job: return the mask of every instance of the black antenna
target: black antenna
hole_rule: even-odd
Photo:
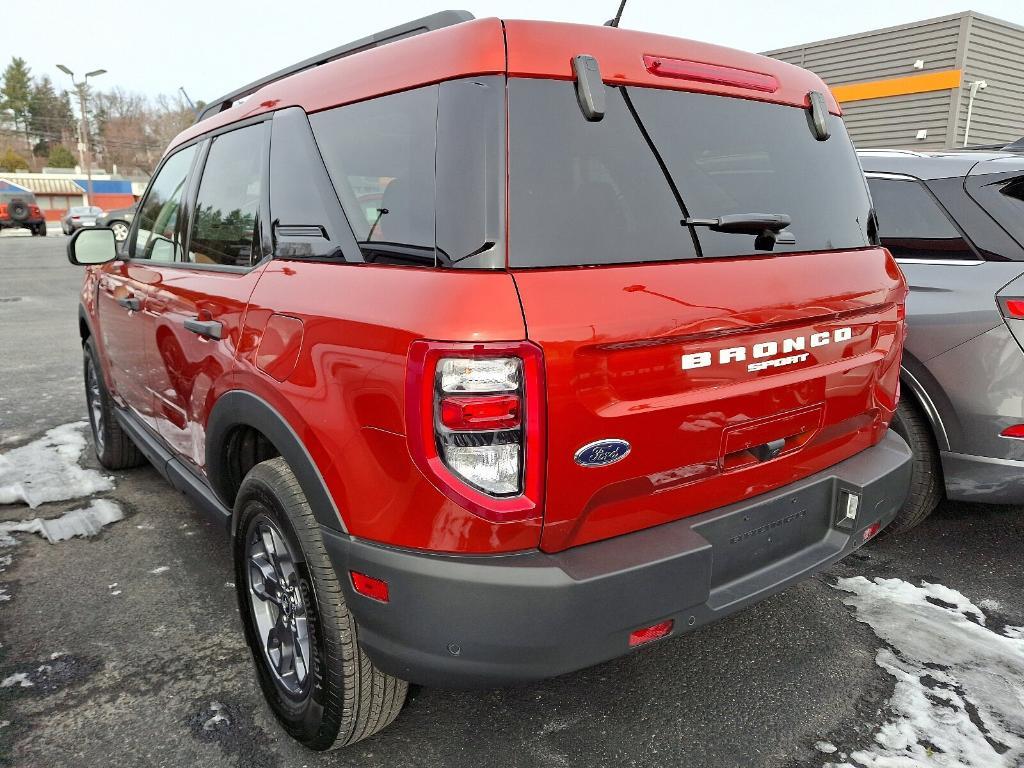
[[[614,18],[606,22],[605,21],[605,26],[613,27],[618,28],[627,0],[621,0],[617,13]]]

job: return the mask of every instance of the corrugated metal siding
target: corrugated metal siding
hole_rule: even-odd
[[[965,131],[970,81],[985,80],[989,86],[983,91],[979,91],[974,104],[969,140],[971,145],[1009,143],[1024,136],[1024,29],[993,19],[971,15],[960,110],[957,117],[956,146],[962,145]]]
[[[812,70],[831,86],[901,77],[956,68],[959,37],[963,14],[870,32],[769,52],[765,54]],[[847,102],[843,106],[851,137],[858,147],[888,147],[922,149],[940,149],[946,147],[953,90]],[[916,140],[916,133],[923,128],[928,131],[927,140]],[[924,69],[913,69],[916,59],[924,60]]]
[[[844,104],[845,121],[854,144],[859,148],[908,148],[924,150],[946,149],[951,92],[931,92],[857,101]],[[919,140],[915,137],[920,129],[927,129],[927,139]]]

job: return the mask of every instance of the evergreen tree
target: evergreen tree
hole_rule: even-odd
[[[54,168],[74,168],[76,164],[77,160],[70,150],[61,144],[57,144],[50,149],[47,165]]]
[[[13,113],[15,122],[25,134],[28,142],[28,122],[32,89],[31,72],[25,60],[18,57],[13,57],[10,63],[3,73],[0,89],[0,107],[9,110]]]

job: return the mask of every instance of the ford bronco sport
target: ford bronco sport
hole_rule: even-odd
[[[168,148],[118,254],[111,230],[78,231],[68,245],[72,262],[89,265],[80,301],[86,389],[97,455],[111,469],[148,461],[231,531],[242,620],[263,691],[288,732],[314,750],[349,744],[387,726],[402,706],[408,682],[451,687],[527,682],[593,665],[726,616],[834,563],[872,537],[901,507],[909,481],[910,450],[888,427],[897,403],[906,285],[891,255],[877,244],[869,194],[835,101],[817,76],[778,61],[695,42],[615,28],[487,19],[447,11],[311,59],[218,100]]]

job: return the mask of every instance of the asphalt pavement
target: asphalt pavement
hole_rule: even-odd
[[[827,740],[844,754],[870,743],[884,719],[894,680],[874,661],[882,642],[843,602],[834,580],[858,574],[943,584],[994,607],[989,614],[1005,624],[1024,626],[1024,509],[947,503],[918,530],[897,539],[883,538],[833,569],[723,622],[598,667],[529,686],[482,691],[415,689],[397,721],[380,735],[345,750],[324,755],[302,749],[283,733],[262,700],[238,621],[227,538],[149,468],[113,473],[115,488],[99,496],[117,501],[128,515],[92,538],[50,543],[32,533],[16,533],[17,546],[0,546],[0,681],[25,679],[33,685],[0,684],[0,765],[56,768],[60,766],[354,766],[400,768],[407,766],[726,766],[819,767],[829,759],[814,744]],[[0,236],[0,455],[37,439],[49,428],[85,419],[76,308],[81,272],[67,263],[62,235],[41,238]],[[30,509],[22,505],[0,506],[0,522],[59,515],[84,503],[81,498]],[[81,466],[98,468],[89,448]]]

